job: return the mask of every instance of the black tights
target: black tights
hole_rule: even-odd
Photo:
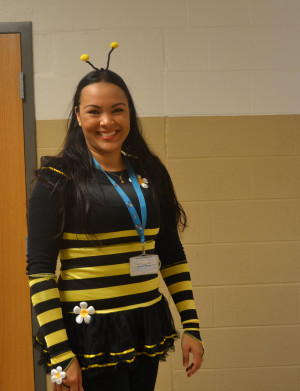
[[[159,362],[158,358],[154,359],[143,355],[142,356],[138,356],[133,364],[119,364],[116,369],[103,376],[94,379],[83,379],[83,385],[84,391],[154,391],[158,369]]]

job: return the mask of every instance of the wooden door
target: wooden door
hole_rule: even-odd
[[[0,157],[1,161],[0,178],[0,264],[1,268],[0,281],[1,313],[0,328],[0,391],[34,391],[34,385],[32,341],[31,310],[28,284],[26,274],[26,248],[25,244],[26,230],[26,194],[24,148],[23,115],[23,108],[19,90],[19,72],[21,72],[21,57],[20,34],[0,34]]]

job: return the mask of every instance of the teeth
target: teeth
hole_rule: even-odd
[[[111,132],[107,132],[103,133],[99,132],[101,136],[106,137],[114,136],[117,132],[118,131],[113,131]]]

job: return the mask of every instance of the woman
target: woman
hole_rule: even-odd
[[[167,302],[158,290],[158,269],[164,279],[180,314],[184,331],[182,338],[183,363],[189,377],[201,367],[203,350],[187,264],[177,228],[186,225],[186,217],[176,198],[169,175],[161,162],[149,149],[143,138],[131,95],[124,81],[113,71],[95,68],[80,81],[75,94],[68,131],[63,149],[57,156],[44,158],[37,174],[37,181],[31,197],[28,214],[28,271],[32,300],[41,328],[36,340],[41,347],[44,360],[52,373],[52,391],[92,391],[97,390],[154,391],[159,359],[165,359],[177,336]],[[55,272],[58,254],[61,261],[60,277],[57,283]],[[192,352],[193,362],[188,358]]]

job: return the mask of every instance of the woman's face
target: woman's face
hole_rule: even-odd
[[[97,158],[97,155],[106,156],[114,154],[120,154],[123,143],[130,131],[130,112],[127,98],[123,90],[113,83],[99,82],[84,87],[81,92],[79,107],[75,108],[78,123],[81,124],[83,133],[88,147],[93,155]]]

